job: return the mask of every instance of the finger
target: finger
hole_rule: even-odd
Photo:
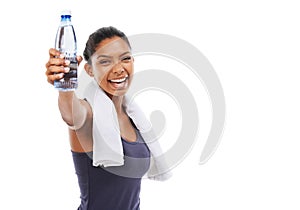
[[[49,51],[49,57],[52,58],[59,57],[61,53],[57,50],[53,48],[50,48]]]
[[[50,48],[49,51],[49,56],[53,58],[55,57],[59,57],[61,53],[57,50],[53,48]]]
[[[46,68],[50,68],[49,67],[54,65],[57,66],[69,66],[70,62],[71,61],[60,58],[50,58],[48,62],[46,64]]]
[[[46,66],[45,64],[46,68],[50,68],[49,67],[54,65],[59,66],[60,66],[64,65],[65,61],[64,59],[56,58],[50,58],[46,64]]]
[[[50,79],[52,78],[47,77],[47,82],[53,85],[54,84],[54,80]]]
[[[63,78],[64,74],[63,73],[59,73],[59,74],[48,75],[47,77],[47,81],[51,84],[54,84],[55,79],[56,80],[60,80],[59,79]]]
[[[70,69],[69,67],[59,66],[51,66],[47,68],[46,74],[47,76],[49,75],[61,73],[67,73],[71,70]]]

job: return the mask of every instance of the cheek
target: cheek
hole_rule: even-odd
[[[130,74],[133,74],[134,72],[134,67],[133,63],[130,63],[124,66]]]
[[[107,72],[102,70],[98,70],[94,71],[94,76],[98,82],[98,84],[102,83],[102,82],[107,80]]]
[[[106,78],[105,75],[99,78],[97,78],[97,82],[100,87],[104,90],[106,91],[108,86],[107,76]]]

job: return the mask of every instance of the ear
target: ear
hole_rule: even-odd
[[[90,64],[86,63],[84,66],[84,68],[86,72],[90,77],[94,77],[92,66]]]

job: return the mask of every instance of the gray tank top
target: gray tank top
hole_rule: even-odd
[[[138,130],[136,130],[137,138],[137,142],[128,142],[121,138],[124,154],[124,165],[115,167],[94,167],[92,164],[92,153],[82,153],[72,152],[73,160],[79,184],[81,203],[78,210],[139,210],[140,202],[140,197],[139,199],[142,178],[148,170],[150,165],[150,152]]]

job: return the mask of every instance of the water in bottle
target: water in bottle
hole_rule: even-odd
[[[61,14],[61,20],[56,36],[55,44],[55,48],[61,52],[63,55],[64,53],[64,58],[70,61],[70,70],[68,73],[64,73],[64,77],[62,79],[54,81],[54,87],[60,91],[71,91],[76,89],[78,85],[77,77],[77,73],[78,63],[76,58],[77,50],[77,46],[76,37],[72,22],[71,21],[71,12],[69,11],[63,11]]]

